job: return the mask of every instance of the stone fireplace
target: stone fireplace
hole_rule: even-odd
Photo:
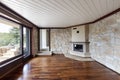
[[[71,56],[72,55],[83,57],[90,57],[89,48],[89,35],[88,37],[89,31],[89,27],[87,26],[80,26],[78,27],[73,27],[72,30],[72,41],[71,39],[72,50],[70,52]]]

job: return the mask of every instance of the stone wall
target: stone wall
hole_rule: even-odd
[[[89,24],[90,28],[89,26],[90,31],[89,29],[90,33],[89,31],[90,35],[89,33],[90,45],[90,49],[91,57],[97,61],[110,68],[119,73],[120,73],[120,22],[117,22],[118,18],[120,21],[120,12],[119,12],[115,14],[98,22],[90,25]]]
[[[64,53],[63,54],[69,53],[69,52],[71,48],[71,43],[70,45],[71,37],[71,28],[67,28],[69,29],[51,29],[50,33],[51,35],[50,34],[51,39],[50,44],[51,42],[51,51],[53,51],[53,53],[60,54]]]

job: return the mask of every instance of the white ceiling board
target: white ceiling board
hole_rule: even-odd
[[[24,17],[33,23],[40,27],[66,27],[74,25],[81,24],[94,21],[95,20],[119,8],[120,8],[120,0],[0,0],[1,2],[10,8]]]

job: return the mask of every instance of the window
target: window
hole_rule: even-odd
[[[11,58],[22,54],[21,51],[21,25],[17,24],[2,18],[0,18],[0,62],[4,61]]]
[[[31,55],[30,54],[30,29],[25,27],[23,29],[23,47],[24,57]]]

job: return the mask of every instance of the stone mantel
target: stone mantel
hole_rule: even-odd
[[[74,42],[70,41],[70,43],[91,43],[89,42]]]

